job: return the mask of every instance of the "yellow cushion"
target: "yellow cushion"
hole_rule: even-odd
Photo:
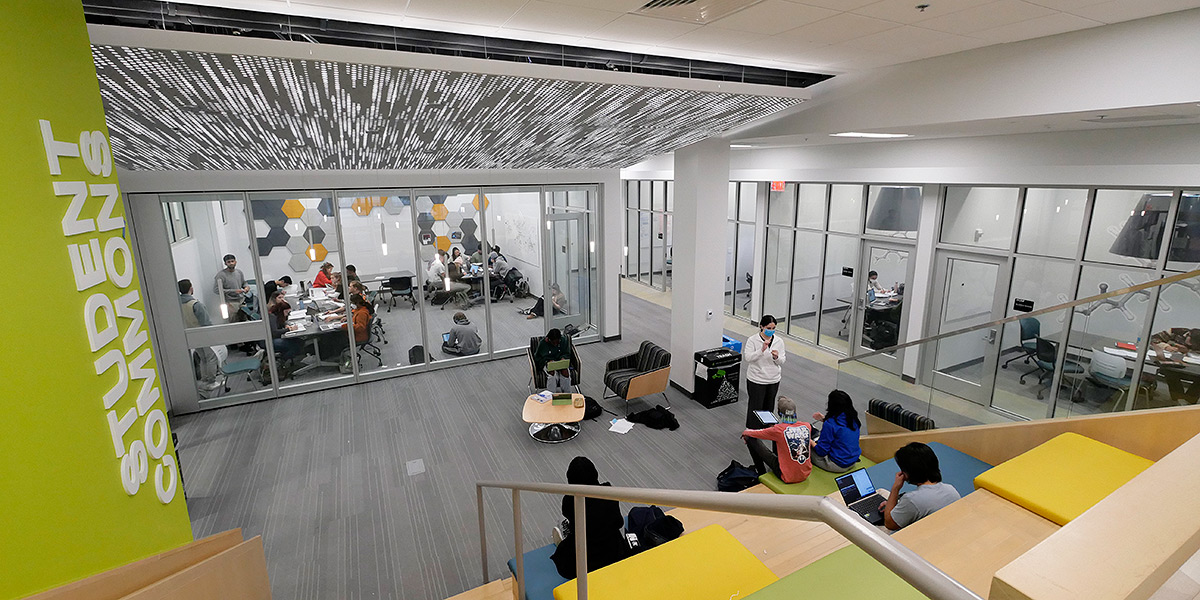
[[[721,526],[711,525],[588,574],[588,598],[595,600],[659,600],[674,598],[725,600],[744,597],[778,580],[766,566]],[[573,579],[553,589],[555,600],[577,599],[577,582]]]
[[[1065,525],[1151,465],[1152,461],[1075,433],[1064,433],[979,475],[974,481],[976,488],[986,489],[1059,525]]]

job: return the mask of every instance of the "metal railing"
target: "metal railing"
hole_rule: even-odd
[[[776,518],[822,522],[846,538],[929,598],[936,600],[983,600],[979,596],[907,548],[896,542],[840,503],[823,496],[778,495],[654,489],[564,484],[479,481],[476,485],[479,521],[481,560],[483,583],[488,581],[487,545],[484,512],[484,488],[511,489],[513,502],[514,546],[516,571],[515,582],[518,600],[525,598],[523,531],[520,508],[521,491],[573,496],[575,520],[576,580],[578,599],[587,600],[586,498],[592,498]]]

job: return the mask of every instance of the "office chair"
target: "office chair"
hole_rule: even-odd
[[[1092,349],[1087,375],[1089,380],[1101,387],[1121,392],[1119,397],[1112,406],[1113,411],[1118,410],[1132,386],[1131,376],[1127,376],[1128,370],[1128,362],[1122,357]],[[1137,387],[1135,394],[1145,391],[1148,403],[1152,390],[1153,382],[1142,382]],[[1136,404],[1136,394],[1134,400]]]
[[[1020,348],[1023,352],[1010,359],[1001,365],[1001,368],[1007,369],[1008,364],[1018,359],[1024,358],[1024,363],[1028,364],[1031,358],[1035,358],[1037,353],[1037,345],[1036,341],[1040,334],[1040,321],[1032,317],[1019,319],[1020,331]]]
[[[1020,383],[1024,384],[1027,376],[1040,371],[1038,381],[1039,385],[1048,378],[1051,380],[1039,389],[1036,396],[1038,400],[1044,399],[1044,393],[1052,384],[1057,354],[1057,348],[1054,343],[1040,337],[1036,339],[1037,349],[1034,359],[1035,368],[1027,372],[1020,377]],[[1063,374],[1081,374],[1086,371],[1079,363],[1066,359],[1063,366]]]
[[[407,298],[410,302],[412,311],[416,309],[417,303],[414,293],[412,283],[412,277],[391,277],[381,286],[380,293],[388,293],[388,313],[395,304],[395,297]]]
[[[360,370],[362,366],[362,356],[364,352],[377,359],[380,368],[383,364],[381,356],[382,351],[374,342],[376,339],[376,328],[377,318],[373,316],[368,326],[368,339],[361,343],[356,343],[356,357],[359,362]]]
[[[752,279],[752,274],[747,273],[745,277],[746,283],[750,286],[747,291],[748,297],[743,306],[743,310],[747,310],[752,298],[752,290],[753,286]]]

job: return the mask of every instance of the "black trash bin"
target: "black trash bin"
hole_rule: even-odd
[[[694,356],[695,363],[695,375],[693,399],[709,408],[737,402],[741,359],[741,354],[727,348],[720,347],[696,352]]]

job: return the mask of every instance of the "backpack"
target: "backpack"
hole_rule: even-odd
[[[637,536],[640,542],[645,534],[646,527],[655,521],[665,516],[661,508],[655,505],[647,507],[645,506],[636,506],[630,509],[627,520],[626,532]]]
[[[411,365],[419,365],[425,363],[425,352],[422,345],[415,345],[410,348],[408,352],[408,360]]]
[[[643,548],[648,549],[662,544],[678,538],[683,534],[684,530],[683,524],[679,520],[673,516],[665,515],[646,526],[643,536],[639,538]]]
[[[585,396],[585,404],[584,419],[594,419],[602,415],[604,411],[600,404],[593,398]]]
[[[666,429],[675,430],[679,428],[679,424],[672,412],[668,409],[660,405],[657,405],[653,408],[631,414],[626,417],[628,421],[643,424],[653,429]]]
[[[717,491],[736,492],[741,491],[750,487],[758,483],[758,476],[755,471],[743,465],[735,460],[732,460],[730,465],[720,472],[717,477]]]

